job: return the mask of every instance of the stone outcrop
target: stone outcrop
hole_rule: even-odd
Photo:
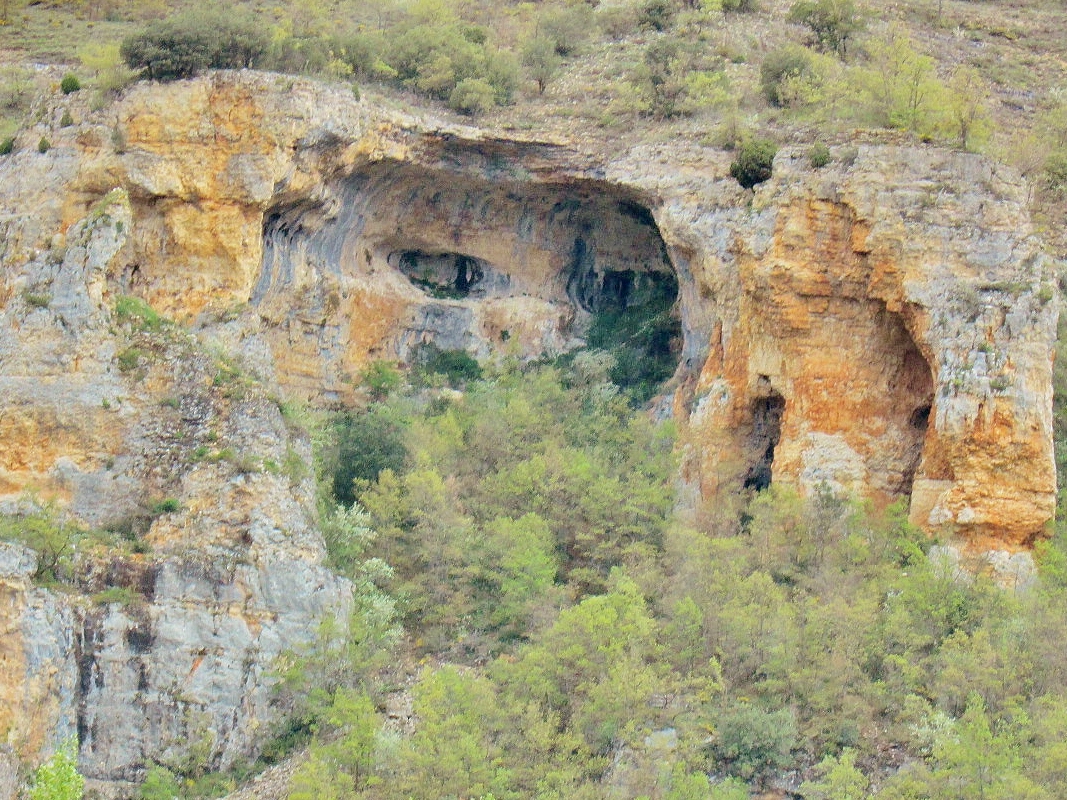
[[[859,493],[881,504],[903,498],[917,524],[972,551],[1025,549],[1042,532],[1054,509],[1050,359],[1057,311],[1045,257],[1029,226],[1020,181],[983,158],[934,149],[862,144],[815,171],[798,150],[779,153],[772,179],[749,193],[728,177],[728,154],[684,145],[645,146],[597,159],[559,142],[508,140],[377,109],[342,89],[270,74],[221,73],[171,85],[139,85],[80,125],[48,131],[53,148],[37,154],[37,128],[21,133],[15,153],[0,162],[0,438],[0,495],[12,502],[31,486],[92,525],[132,519],[148,549],[108,563],[83,562],[81,599],[59,598],[32,587],[24,566],[5,571],[3,693],[28,699],[15,718],[49,720],[34,730],[79,730],[86,774],[119,786],[210,730],[212,763],[221,766],[251,752],[272,718],[266,669],[279,651],[308,641],[325,614],[345,615],[352,591],[324,568],[309,480],[277,466],[310,459],[307,439],[287,426],[271,394],[322,403],[351,402],[358,394],[358,375],[373,359],[412,361],[424,345],[539,358],[579,346],[592,313],[626,309],[651,282],[671,281],[681,330],[678,371],[665,390],[680,427],[683,480],[702,499],[771,482]],[[54,656],[55,687],[24,690],[31,651],[26,610],[46,596],[56,605],[40,641],[68,636],[78,657]],[[182,325],[160,327],[117,313],[121,296],[136,296]],[[15,724],[9,738],[26,759],[52,745]],[[93,604],[91,596],[113,586],[135,589],[136,603]],[[179,510],[148,513],[160,499],[174,499]]]

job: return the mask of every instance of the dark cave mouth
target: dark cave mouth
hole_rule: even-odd
[[[776,391],[769,389],[766,394],[753,400],[751,404],[752,428],[746,443],[746,448],[750,454],[750,464],[743,478],[743,488],[759,492],[771,486],[773,476],[772,472],[775,450],[781,439],[781,428],[785,405],[785,399]]]
[[[452,299],[481,298],[507,295],[511,282],[510,275],[495,268],[487,261],[478,257],[458,252],[407,249],[392,251],[387,258],[387,263],[403,274],[409,281],[435,299]]]

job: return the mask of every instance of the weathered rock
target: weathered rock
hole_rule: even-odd
[[[656,275],[676,279],[682,340],[670,397],[681,428],[684,478],[694,499],[774,482],[855,492],[880,503],[908,499],[913,521],[971,552],[1024,550],[1052,516],[1051,355],[1057,308],[1040,244],[1030,232],[1020,181],[983,158],[936,149],[864,145],[819,171],[788,149],[777,157],[773,179],[748,193],[729,178],[726,153],[681,145],[639,147],[595,162],[560,143],[510,140],[375,109],[340,87],[242,71],[167,85],[139,85],[82,124],[49,132],[54,146],[46,155],[22,151],[0,164],[0,333],[0,495],[11,498],[34,485],[92,525],[127,517],[153,550],[105,564],[83,562],[82,589],[131,586],[144,601],[55,611],[54,639],[77,641],[76,670],[58,651],[50,669],[79,677],[72,697],[38,688],[19,715],[79,726],[84,770],[117,786],[140,777],[148,760],[175,758],[204,731],[212,731],[211,764],[222,765],[253,751],[271,714],[264,675],[277,652],[307,640],[324,614],[345,614],[351,589],[324,569],[308,480],[279,474],[278,464],[310,458],[307,439],[289,430],[266,395],[274,390],[322,403],[352,400],[356,376],[375,358],[410,360],[426,342],[483,356],[503,350],[532,358],[578,346],[593,312],[608,306],[624,309]],[[33,589],[20,578],[7,627],[12,633],[1,689],[21,698],[27,647],[20,628]],[[194,329],[142,330],[112,313],[121,294],[134,294]],[[166,497],[181,508],[150,520],[147,510]],[[25,735],[19,753],[31,759],[44,741]]]

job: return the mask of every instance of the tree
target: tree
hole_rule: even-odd
[[[760,138],[753,138],[743,141],[738,149],[734,160],[730,166],[730,173],[743,188],[750,189],[771,177],[773,160],[777,152],[777,146],[772,140]]]
[[[847,53],[848,41],[863,27],[863,23],[852,0],[799,0],[791,7],[788,17],[789,21],[805,25],[809,27],[820,47],[844,58]]]
[[[790,752],[796,741],[797,731],[795,717],[788,708],[769,712],[749,703],[741,703],[727,708],[719,715],[716,735],[713,745],[714,753],[730,773],[747,780],[757,777],[786,766],[791,762]]]
[[[847,747],[839,757],[827,756],[815,767],[819,778],[814,781],[805,781],[800,788],[801,795],[807,800],[865,800],[868,796],[869,779],[855,766],[856,751]]]
[[[185,11],[151,24],[143,31],[125,39],[120,48],[121,57],[131,69],[142,70],[149,79],[170,80],[192,77],[206,68],[240,68],[253,66],[266,54],[269,42],[265,31],[252,13],[215,9]]]
[[[953,74],[948,83],[948,112],[952,128],[960,148],[964,150],[969,150],[985,141],[991,132],[991,122],[987,103],[989,96],[989,87],[975,68],[966,65],[958,68]]]
[[[77,739],[72,737],[65,742],[53,755],[35,771],[32,787],[29,792],[29,800],[81,800],[84,789],[84,778],[77,772],[77,754],[78,748]]]
[[[538,36],[529,40],[524,47],[522,61],[529,75],[537,84],[539,94],[543,94],[547,85],[558,72],[562,61],[553,42],[545,36]]]
[[[942,122],[945,88],[937,78],[934,59],[918,52],[907,34],[900,30],[893,30],[887,36],[872,39],[866,44],[870,59],[868,67],[860,71],[861,84],[876,124],[915,132],[925,136],[934,136]]]

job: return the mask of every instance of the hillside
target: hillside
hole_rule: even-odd
[[[146,3],[4,7],[10,139],[0,160],[0,592],[1,797],[81,797],[122,798],[220,797],[276,765],[239,797],[671,798],[1062,797],[1064,552],[1055,521],[1061,397],[1053,398],[1062,225],[1062,10],[1051,4],[900,4],[877,14],[839,2],[709,10],[654,1],[638,5],[335,5],[194,8],[163,21]],[[131,64],[170,81],[138,81],[118,60],[118,42]],[[785,21],[834,11],[831,28]]]

